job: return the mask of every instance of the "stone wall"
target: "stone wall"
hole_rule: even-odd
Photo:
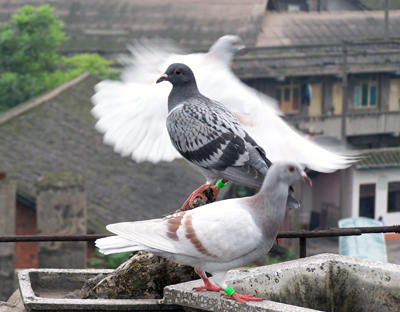
[[[37,235],[63,235],[86,234],[86,204],[83,178],[80,174],[62,172],[64,173],[50,173],[40,177],[37,181],[36,185],[37,189],[37,196],[36,200],[37,208]],[[40,268],[73,268],[77,269],[86,267],[86,242],[40,242],[38,245],[38,260]]]

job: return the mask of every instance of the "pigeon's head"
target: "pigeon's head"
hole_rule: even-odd
[[[239,36],[233,35],[225,35],[217,40],[211,47],[209,50],[209,55],[220,59],[225,61],[229,66],[231,62],[234,55],[240,51],[241,52],[245,50],[245,46],[242,40]]]
[[[187,65],[180,63],[174,63],[169,66],[165,73],[161,75],[161,77],[155,82],[158,83],[164,81],[168,81],[174,86],[182,86],[195,83],[195,79],[194,75],[192,71]]]
[[[300,164],[292,161],[280,161],[273,164],[270,169],[268,173],[267,178],[269,175],[273,176],[275,175],[278,181],[285,183],[286,185],[290,185],[295,182],[303,180],[305,182],[312,185],[311,179],[307,175],[302,168]]]

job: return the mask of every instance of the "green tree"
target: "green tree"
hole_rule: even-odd
[[[20,8],[17,14],[12,15],[10,23],[0,26],[0,113],[20,103],[58,86],[87,71],[102,78],[118,79],[119,71],[110,67],[111,61],[107,60],[96,54],[79,54],[69,58],[60,55],[58,51],[61,45],[67,38],[63,30],[63,22],[53,13],[54,9],[47,5],[43,5],[36,8],[27,5]]]
[[[3,26],[0,38],[1,70],[7,72],[12,72],[20,74],[34,73],[54,70],[60,59],[58,52],[60,45],[67,39],[63,30],[63,23],[57,16],[53,14],[54,9],[47,5],[43,5],[36,8],[26,5],[21,8],[17,14],[12,15],[10,24]]]

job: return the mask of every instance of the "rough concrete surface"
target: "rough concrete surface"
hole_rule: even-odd
[[[244,294],[251,294],[268,300],[257,303],[249,303],[245,307],[231,300],[222,298],[219,293],[203,292],[195,293],[191,290],[199,282],[192,282],[166,287],[164,293],[164,302],[193,307],[199,307],[205,310],[222,312],[223,311],[282,311],[331,311],[339,312],[344,311],[400,311],[400,266],[393,264],[384,263],[330,254],[324,254],[302,259],[246,270],[236,270],[230,271],[227,277],[227,283],[239,293]],[[280,301],[282,305],[274,305]],[[304,310],[297,310],[304,306]]]

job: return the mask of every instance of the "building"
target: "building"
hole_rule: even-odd
[[[262,31],[257,39],[256,48],[250,49],[248,55],[236,57],[234,67],[239,77],[251,86],[277,99],[287,121],[306,134],[311,131],[316,134],[312,138],[332,147],[335,143],[345,142],[346,147],[358,150],[369,158],[380,159],[379,166],[357,164],[341,173],[324,174],[314,173],[313,188],[303,190],[303,212],[316,213],[320,216],[320,226],[337,225],[338,218],[365,216],[374,218],[383,217],[387,226],[400,223],[400,204],[396,200],[397,184],[400,180],[397,161],[400,154],[400,40],[400,11],[390,11],[389,40],[382,40],[385,34],[384,11],[357,11],[352,12],[267,12],[264,17]],[[345,108],[345,125],[342,129],[343,108]],[[341,181],[344,181],[344,189],[340,189]],[[342,77],[346,77],[347,82],[345,85]]]

